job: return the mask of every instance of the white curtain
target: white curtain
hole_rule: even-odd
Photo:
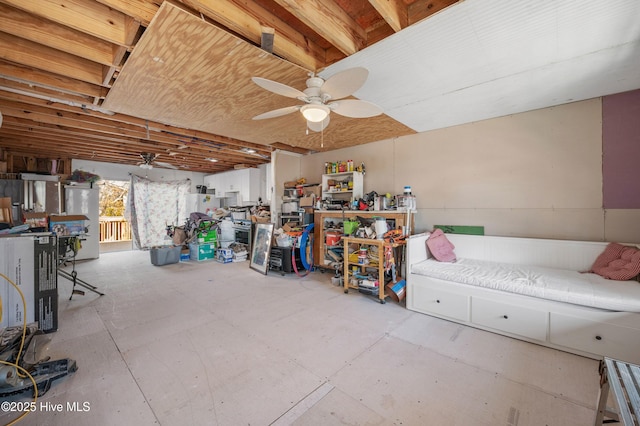
[[[134,242],[135,246],[141,249],[147,249],[151,247],[172,244],[171,240],[167,235],[166,229],[168,225],[180,226],[184,223],[188,216],[186,195],[190,192],[191,185],[189,179],[178,181],[166,181],[156,182],[132,174],[128,202],[128,206]]]

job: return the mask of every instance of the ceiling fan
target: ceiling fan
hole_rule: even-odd
[[[140,156],[142,158],[143,162],[137,164],[144,169],[153,169],[154,164],[160,167],[172,169],[177,169],[179,168],[171,164],[165,162],[155,161],[159,154],[151,153],[141,153]]]
[[[329,123],[331,112],[350,118],[367,118],[382,114],[383,110],[378,106],[370,102],[356,99],[342,99],[351,95],[364,84],[368,76],[368,70],[362,67],[355,67],[337,73],[326,80],[311,73],[306,82],[307,88],[302,91],[278,82],[259,77],[252,77],[252,81],[259,86],[274,93],[302,101],[305,104],[286,107],[266,112],[253,117],[254,120],[273,118],[300,111],[307,121],[307,126],[311,131],[319,132],[326,128]]]

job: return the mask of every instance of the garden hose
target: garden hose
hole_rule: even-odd
[[[313,267],[313,236],[312,231],[314,227],[314,223],[310,223],[304,230],[300,239],[300,248],[299,246],[300,258],[303,266],[306,270],[306,273],[300,274],[297,268],[297,263],[295,257],[295,246],[292,250],[292,266],[296,274],[300,277],[304,277],[310,273]],[[311,247],[310,254],[310,262],[307,261],[307,248],[309,245]]]

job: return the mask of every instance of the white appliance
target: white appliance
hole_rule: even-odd
[[[193,193],[187,195],[187,213],[189,214],[194,212],[203,213],[211,215],[215,209],[220,208],[220,199],[216,198],[213,194],[207,194]]]
[[[95,259],[99,257],[100,250],[99,241],[100,235],[99,212],[99,189],[96,187],[72,185],[67,185],[65,188],[65,201],[66,213],[70,215],[75,214],[85,214],[90,219],[84,225],[89,229],[85,240],[81,242],[82,248],[77,252],[76,260],[91,259]]]

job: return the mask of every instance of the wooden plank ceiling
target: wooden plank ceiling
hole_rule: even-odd
[[[299,113],[257,122],[250,118],[268,110],[299,104],[296,100],[271,93],[251,83],[250,76],[265,77],[303,90],[309,72],[317,72],[458,1],[447,0],[173,0],[0,0],[0,109],[3,119],[0,129],[0,160],[7,161],[9,172],[24,172],[33,167],[34,159],[59,160],[82,159],[130,165],[140,164],[143,151],[158,154],[158,161],[185,170],[209,173],[269,162],[272,149],[279,148],[302,153],[347,147],[414,132],[386,115],[365,119],[349,119],[332,113],[330,126],[322,133],[307,132],[304,120]],[[272,53],[260,48],[264,34],[273,33]]]

